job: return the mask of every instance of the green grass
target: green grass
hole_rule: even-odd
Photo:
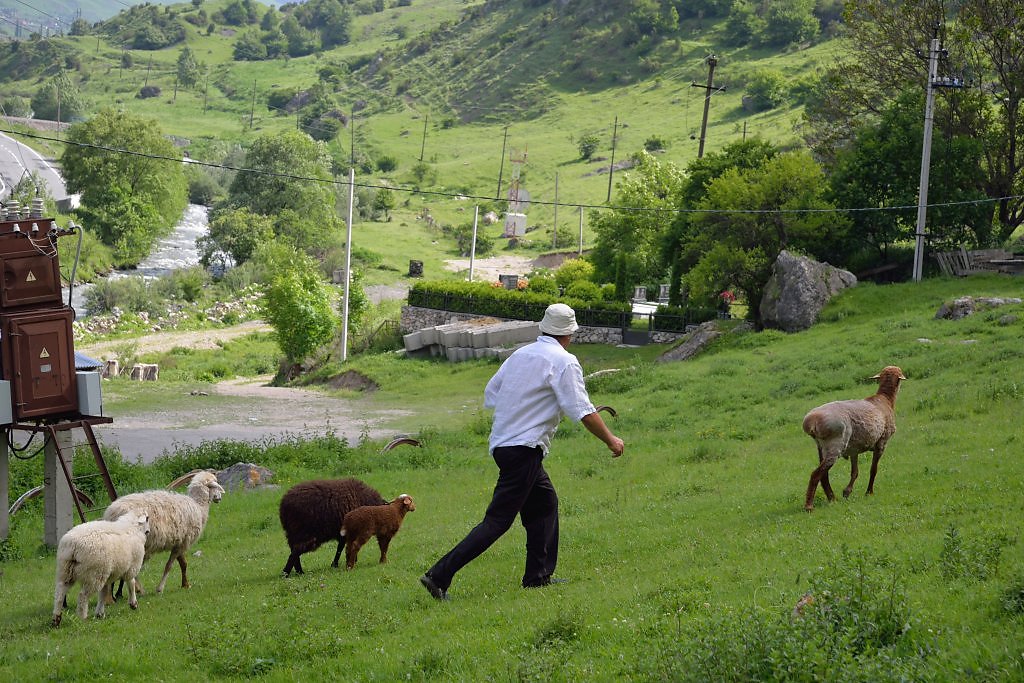
[[[379,456],[379,444],[356,445],[348,451],[296,443],[260,451],[227,449],[183,452],[178,467],[252,457],[278,471],[281,489],[227,495],[213,513],[190,565],[193,587],[142,596],[138,612],[114,604],[103,622],[66,617],[59,631],[49,629],[54,553],[39,546],[43,526],[37,507],[17,516],[11,540],[1,546],[0,678],[17,682],[48,678],[342,680],[1020,680],[1024,673],[1021,595],[1024,590],[1019,412],[1024,385],[1020,339],[1024,305],[1013,304],[956,322],[933,318],[940,303],[959,295],[1020,296],[1020,279],[983,276],[887,286],[862,285],[839,296],[809,332],[728,335],[691,362],[661,364],[629,350],[576,346],[586,372],[609,366],[629,369],[591,382],[592,398],[619,411],[610,424],[627,443],[625,455],[616,460],[578,425],[562,424],[547,466],[560,494],[562,540],[558,573],[571,583],[537,592],[520,589],[524,532],[517,526],[455,578],[447,605],[431,600],[416,578],[477,522],[488,502],[495,470],[486,453],[487,419],[477,411],[483,386],[494,365],[367,359],[357,361],[383,388],[367,401],[420,408],[435,404],[422,449],[403,447]],[[279,578],[287,552],[276,514],[281,490],[304,478],[357,474],[388,496],[409,492],[418,504],[392,545],[389,565],[378,566],[374,547],[366,548],[353,572],[330,570],[330,547],[305,557],[306,576]],[[866,471],[849,499],[827,504],[820,493],[813,514],[802,511],[803,493],[816,460],[812,441],[799,428],[805,411],[824,402],[873,394],[871,376],[888,363],[899,365],[907,376],[897,403],[897,430],[881,463],[873,498],[864,497]],[[163,562],[157,558],[142,574],[145,587],[155,586]],[[849,465],[843,460],[832,471],[837,490],[844,484]],[[793,608],[808,591],[817,601],[794,618]]]

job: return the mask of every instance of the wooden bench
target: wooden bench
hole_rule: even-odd
[[[976,273],[999,272],[999,265],[992,261],[1008,258],[1009,254],[1004,250],[998,249],[975,250],[969,251],[962,247],[957,250],[946,252],[939,252],[932,254],[937,260],[943,273],[952,276],[961,277]]]

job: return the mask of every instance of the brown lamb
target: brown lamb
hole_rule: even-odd
[[[339,543],[331,566],[337,568],[344,541],[341,535],[342,522],[347,514],[358,507],[366,505],[380,505],[388,503],[376,490],[358,479],[348,478],[336,480],[316,480],[299,483],[287,491],[282,498],[279,510],[280,519],[290,548],[290,554],[283,571],[283,576],[288,576],[293,568],[298,574],[304,574],[299,556],[315,550],[325,543],[335,539]]]
[[[341,534],[346,540],[346,568],[351,570],[355,566],[359,550],[372,536],[376,536],[380,550],[380,563],[387,563],[387,552],[391,539],[397,534],[404,519],[405,514],[416,509],[412,498],[406,494],[402,494],[389,504],[359,507],[346,515],[342,525]]]
[[[828,472],[840,456],[851,461],[851,478],[843,493],[844,498],[849,496],[858,475],[858,454],[872,450],[873,456],[867,494],[873,494],[873,487],[879,462],[889,440],[895,431],[894,408],[901,381],[906,379],[899,367],[888,366],[872,379],[879,379],[879,391],[865,399],[834,401],[812,409],[803,419],[803,429],[817,444],[819,465],[811,474],[805,501],[805,510],[811,511],[819,481],[830,503],[835,499],[829,480]]]

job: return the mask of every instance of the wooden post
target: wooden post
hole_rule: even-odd
[[[9,459],[8,440],[10,433],[9,429],[5,428],[0,431],[0,541],[8,539],[10,528],[8,511],[10,506],[9,499]]]
[[[56,547],[60,539],[74,524],[74,501],[69,483],[66,479],[59,460],[62,453],[69,472],[73,472],[73,449],[70,430],[54,430],[55,440],[47,440],[44,450],[44,543],[51,547]]]

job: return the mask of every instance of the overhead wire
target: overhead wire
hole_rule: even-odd
[[[713,209],[595,204],[587,202],[577,202],[530,200],[533,205],[599,210],[646,212],[672,214],[774,215],[797,214],[824,214],[918,210],[918,204],[877,207],[841,207],[794,209]],[[2,133],[97,150],[114,154],[121,154],[181,164],[183,160],[178,158],[57,138],[17,130],[0,129]],[[351,185],[348,181],[226,165],[188,158],[187,163],[211,168],[293,180],[347,187]],[[351,182],[352,187],[450,198],[489,201],[500,201],[500,197],[467,194],[381,184]],[[1024,195],[1008,195],[1000,197],[946,202],[928,203],[927,208],[988,204],[1007,200],[1024,199]]]

